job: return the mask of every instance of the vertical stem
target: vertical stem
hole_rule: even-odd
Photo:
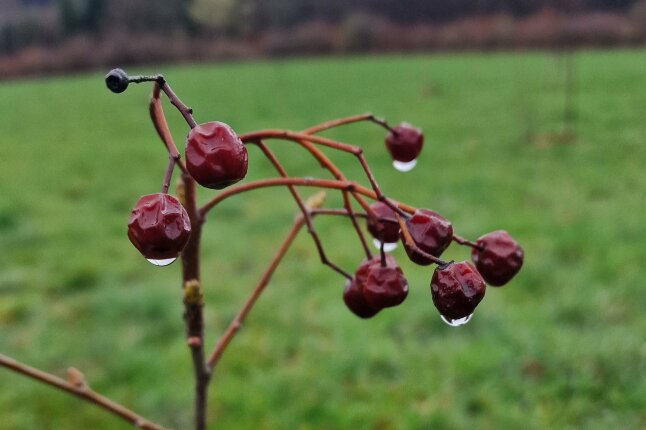
[[[202,220],[197,210],[195,190],[195,182],[189,175],[183,174],[178,187],[178,194],[190,218],[192,227],[191,236],[182,254],[183,283],[184,293],[184,318],[186,331],[187,343],[190,349],[193,363],[195,383],[195,430],[206,430],[207,396],[207,390],[210,377],[210,373],[205,364],[203,302],[200,284],[199,263],[199,257]]]

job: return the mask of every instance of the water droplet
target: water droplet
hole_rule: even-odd
[[[397,170],[401,172],[408,172],[415,168],[417,164],[417,159],[407,162],[393,161],[393,167]]]
[[[162,259],[158,260],[152,259],[147,259],[150,263],[156,266],[161,266],[159,267],[167,266],[173,263],[176,259],[177,258],[171,258],[169,259]]]
[[[392,242],[394,243],[384,243],[384,252],[390,252],[394,251],[397,247],[398,243],[396,242]],[[379,250],[381,249],[381,243],[382,242],[377,239],[373,239],[373,243],[375,247]]]
[[[442,320],[447,324],[453,327],[456,327],[467,324],[471,319],[473,315],[474,314],[471,314],[466,317],[458,319],[451,319],[447,318],[442,315],[440,315]]]

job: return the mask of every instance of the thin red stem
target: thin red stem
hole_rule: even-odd
[[[287,185],[288,188],[301,212],[301,213],[304,218],[308,231],[314,242],[320,257],[322,263],[328,266],[338,273],[347,278],[352,280],[352,276],[337,265],[328,259],[325,253],[323,245],[315,229],[307,207],[294,185]],[[265,144],[260,141],[254,143],[262,150],[262,151],[266,157],[276,169],[283,178],[289,177],[285,169],[270,149]]]
[[[382,201],[394,210],[404,216],[406,216],[394,202],[384,196],[380,189],[374,176],[366,161],[361,148],[318,136],[292,132],[287,130],[279,130],[272,129],[268,130],[262,130],[241,135],[239,136],[243,142],[247,142],[268,139],[280,139],[298,142],[302,140],[307,141],[355,155],[358,159],[371,185],[376,194],[378,200]]]
[[[177,160],[173,158],[173,157],[169,155],[169,161],[165,173],[162,185],[161,193],[166,194],[168,191],[172,177],[172,176]]]
[[[273,274],[295,238],[305,222],[303,217],[299,216],[294,223],[286,238],[282,242],[267,268],[261,277],[257,285],[245,302],[243,306],[217,343],[207,362],[208,367],[212,371],[219,361],[225,350],[233,338],[240,329],[250,311],[269,282]]]
[[[369,121],[381,126],[387,130],[397,134],[397,131],[390,127],[385,120],[377,117],[370,113],[366,113],[333,120],[322,123],[304,130],[303,133],[310,134],[315,134],[323,131],[341,126],[364,121]]]
[[[159,75],[149,76],[132,76],[127,79],[131,83],[154,82],[155,88],[158,88],[165,93],[171,103],[182,115],[190,128],[195,128],[196,123],[192,115],[193,109],[184,104],[174,92],[163,76],[160,73]]]
[[[452,240],[457,243],[461,245],[468,246],[475,249],[481,250],[485,249],[481,246],[477,244],[479,243],[472,241],[471,241],[456,235],[453,235],[453,236]]]
[[[402,217],[396,214],[398,223],[399,223],[405,245],[409,248],[420,254],[420,255],[438,265],[443,266],[448,263],[426,252],[419,248],[412,238],[408,229]]]
[[[175,159],[182,172],[188,173],[186,167],[174,142],[164,115],[160,97],[160,85],[155,81],[149,104],[149,110],[152,122],[159,136],[167,149],[169,156]]]
[[[162,76],[161,79],[161,87],[162,91],[166,94],[170,101],[178,110],[182,115],[190,128],[194,128],[197,125],[192,115],[193,111],[190,107],[186,106],[177,96]]]
[[[342,193],[344,206],[350,217],[351,222],[360,242],[365,254],[368,259],[372,258],[372,254],[369,248],[364,235],[354,215],[354,213],[350,199],[350,193],[356,199],[359,204],[370,212],[372,211],[369,206],[361,196],[354,192],[348,193],[345,189]],[[308,141],[300,140],[296,142],[304,147],[312,156],[338,180],[346,181],[347,179],[343,174],[331,160],[322,153],[315,145]]]
[[[291,185],[298,186],[317,187],[322,188],[342,190],[353,190],[372,198],[376,198],[373,191],[348,181],[327,180],[310,178],[270,178],[246,183],[228,188],[217,195],[199,209],[199,213],[204,216],[216,205],[227,198],[237,194],[256,189],[279,186],[287,186]]]
[[[84,380],[78,380],[74,383],[66,381],[60,378],[24,364],[4,355],[0,354],[0,366],[4,367],[22,375],[71,394],[83,400],[95,405],[141,429],[152,430],[166,430],[161,426],[156,424],[142,417],[134,412],[95,392],[88,387]]]
[[[386,267],[387,264],[386,259],[386,254],[384,249],[385,245],[386,244],[382,241],[381,240],[379,249],[380,251],[381,265],[382,267]]]
[[[373,258],[364,235],[354,215],[349,195],[352,194],[362,207],[370,212],[372,211],[364,200],[356,193],[349,193],[343,189],[342,193],[344,206],[350,215],[351,222],[359,239],[364,252],[368,258]],[[296,143],[303,147],[318,161],[320,165],[326,169],[338,180],[346,181],[346,178],[333,162],[320,151],[315,145],[308,141],[304,140],[297,140]]]

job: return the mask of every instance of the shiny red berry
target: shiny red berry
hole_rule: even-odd
[[[191,230],[191,225],[189,217],[185,209],[175,197],[162,193],[143,196],[139,199],[132,210],[128,225],[128,236],[133,245],[137,248],[144,257],[159,265],[169,264],[177,258],[189,239]]]
[[[408,163],[418,158],[423,146],[423,136],[422,131],[407,123],[401,123],[388,132],[385,142],[392,159],[399,162]]]
[[[431,283],[431,288],[433,303],[443,317],[448,321],[458,320],[470,316],[484,296],[486,287],[483,279],[473,266],[467,262],[459,262],[437,267],[434,272]]]
[[[346,284],[343,295],[343,299],[347,307],[357,316],[364,319],[370,318],[376,315],[381,309],[371,307],[367,302],[363,294],[363,289],[365,285],[370,267],[374,260],[365,260],[358,268],[353,279],[346,282]]]
[[[408,284],[401,269],[396,263],[392,256],[386,256],[386,266],[382,265],[379,257],[375,258],[369,268],[368,275],[363,290],[363,294],[369,306],[380,309],[383,308],[396,306],[402,303],[408,295]]]
[[[363,294],[363,289],[366,283],[370,269],[373,264],[378,264],[378,260],[374,258],[369,260],[365,260],[361,263],[356,271],[353,279],[347,281],[344,291],[343,298],[346,305],[353,313],[361,318],[369,318],[377,314],[381,309],[371,307],[366,301]]]
[[[477,269],[488,284],[494,286],[502,286],[509,282],[518,272],[522,267],[524,256],[523,250],[515,240],[505,231],[499,230],[487,234],[479,238],[477,243],[482,249],[472,249],[472,258]]]
[[[208,188],[221,189],[239,181],[246,176],[248,167],[248,156],[247,149],[233,130],[226,124],[219,122],[209,122],[195,126],[188,135],[186,146],[186,162],[189,173],[200,184]]]
[[[426,209],[418,209],[406,222],[407,228],[415,244],[423,251],[436,257],[439,257],[451,243],[453,235],[453,228],[451,222],[434,211]],[[420,265],[429,265],[433,262],[422,255],[414,249],[405,245],[405,249],[410,259],[414,262]]]
[[[372,217],[367,217],[367,229],[375,239],[385,243],[391,243],[398,242],[399,238],[399,232],[400,228],[396,218],[395,211],[383,202],[375,202],[370,206],[377,217],[382,219],[385,221],[381,221]]]

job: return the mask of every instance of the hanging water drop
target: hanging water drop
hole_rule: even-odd
[[[177,259],[175,258],[170,258],[168,259],[158,259],[160,260],[152,259],[146,259],[153,265],[161,267],[170,265],[171,264]]]
[[[471,319],[473,315],[474,314],[471,314],[466,317],[458,319],[453,319],[447,318],[442,315],[440,315],[442,320],[447,324],[453,327],[456,327],[464,325],[468,323]]]
[[[384,252],[390,252],[394,251],[397,247],[398,243],[396,242],[390,243],[386,242],[385,244],[384,242]],[[380,250],[382,242],[377,239],[373,239],[373,243],[376,249]]]
[[[393,161],[393,167],[397,170],[401,172],[408,172],[415,168],[417,164],[417,159],[411,160],[413,161],[407,162]]]

